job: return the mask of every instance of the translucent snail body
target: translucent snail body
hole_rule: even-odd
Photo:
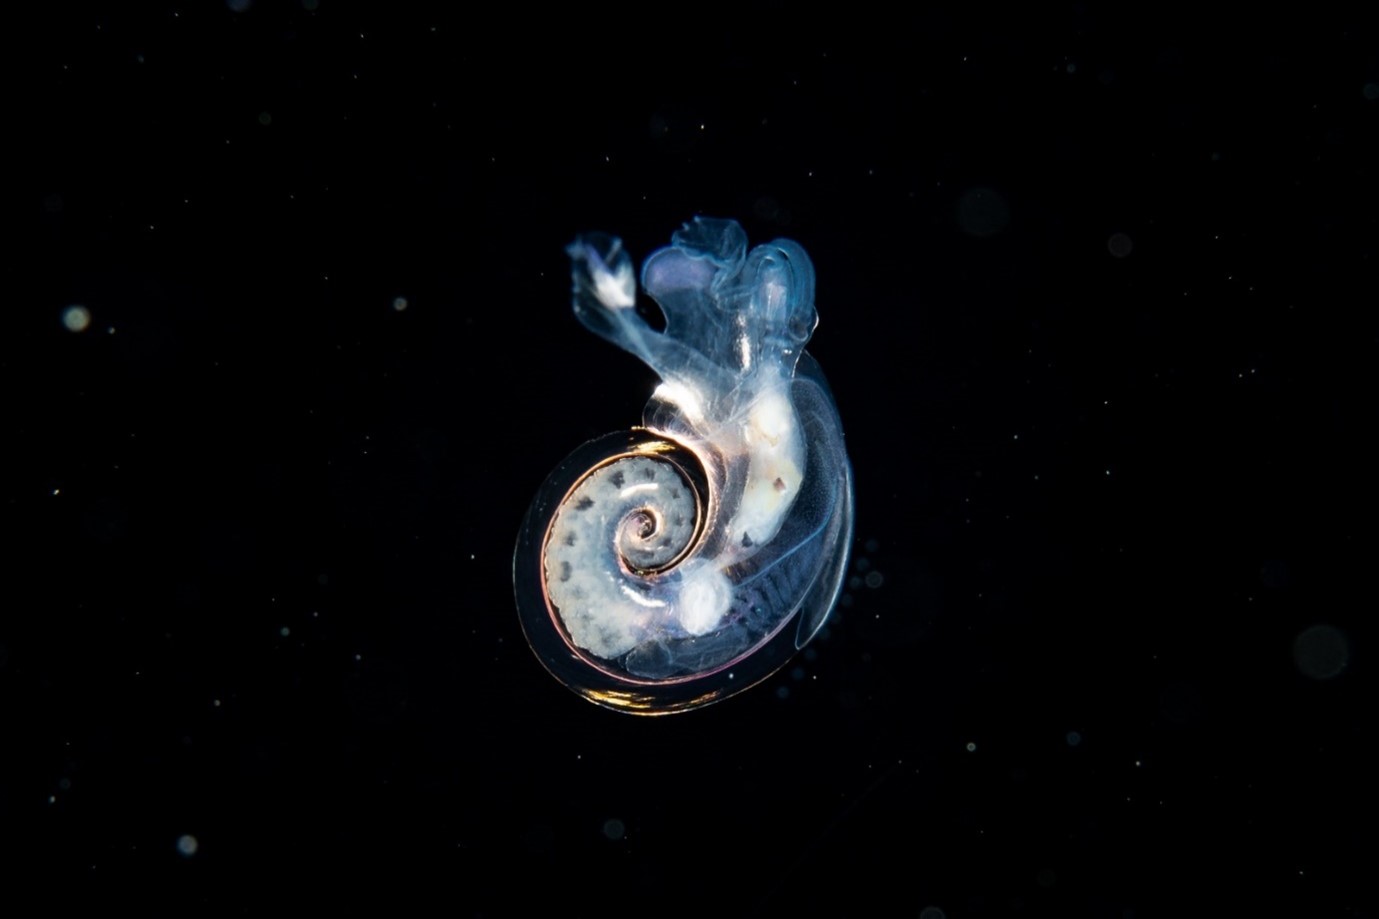
[[[544,666],[572,690],[606,707],[651,715],[682,711],[725,698],[768,677],[818,632],[837,599],[852,535],[852,482],[838,415],[823,375],[803,349],[816,324],[813,267],[801,246],[783,239],[747,251],[745,233],[734,221],[695,218],[643,264],[642,287],[665,312],[666,330],[657,332],[636,314],[633,262],[615,237],[585,236],[571,245],[575,315],[592,331],[639,357],[662,378],[645,410],[642,427],[586,443],[557,467],[538,492],[521,530],[513,563],[517,604],[526,636]]]

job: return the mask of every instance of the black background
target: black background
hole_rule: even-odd
[[[48,8],[46,21],[9,28],[3,426],[4,607],[0,608],[0,893],[9,913],[608,915],[1375,915],[1379,910],[1376,763],[1376,243],[1379,82],[1375,19],[1316,8],[1216,22],[1151,6],[1049,5],[1035,11],[836,8],[814,20],[800,6],[413,10],[237,2]],[[592,707],[551,680],[525,645],[512,600],[511,552],[525,507],[549,470],[583,440],[635,424],[654,380],[642,365],[583,331],[570,314],[565,244],[579,231],[606,229],[643,257],[694,213],[739,218],[753,240],[797,238],[816,261],[820,325],[810,349],[831,378],[858,483],[855,575],[826,634],[773,679],[721,705],[668,719],[637,719]],[[63,326],[72,305],[90,313],[84,332]]]

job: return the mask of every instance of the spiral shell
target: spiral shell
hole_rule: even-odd
[[[542,664],[571,689],[604,706],[643,714],[681,711],[723,698],[764,679],[816,634],[837,599],[852,533],[852,485],[836,409],[818,366],[801,350],[814,325],[812,268],[799,246],[783,239],[746,253],[745,237],[735,222],[698,219],[646,262],[642,283],[667,314],[666,332],[654,332],[630,309],[635,297],[630,260],[616,239],[594,236],[570,247],[575,266],[575,312],[586,326],[644,359],[663,379],[646,410],[643,428],[590,441],[561,463],[538,492],[519,535],[513,578],[524,631]]]

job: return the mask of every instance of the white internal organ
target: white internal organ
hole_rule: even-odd
[[[702,439],[715,445],[725,456],[746,455],[748,463],[742,495],[733,518],[728,523],[728,532],[732,546],[721,568],[754,554],[755,549],[775,538],[802,485],[804,447],[796,413],[789,395],[790,380],[778,378],[747,410],[744,421],[714,428],[706,423],[703,397],[696,389],[678,381],[663,382],[657,387],[656,396],[661,400],[675,406]]]
[[[716,629],[731,606],[733,596],[732,585],[716,564],[707,561],[696,560],[686,564],[680,574],[683,581],[676,603],[675,613],[680,626],[689,634],[697,636],[706,634]]]
[[[786,387],[769,390],[749,408],[742,432],[743,447],[748,457],[748,471],[740,504],[729,527],[741,558],[741,550],[765,544],[775,537],[800,488],[802,481],[803,444],[795,412]]]

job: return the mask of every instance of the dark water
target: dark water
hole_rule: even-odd
[[[797,9],[499,12],[492,23],[450,12],[357,11],[325,3],[63,8],[12,36],[5,221],[3,581],[0,621],[0,904],[11,914],[1374,916],[1376,857],[1376,245],[1379,79],[1374,14],[1188,21],[1157,8],[1054,6],[1017,18],[947,9],[797,22]],[[527,504],[549,470],[581,441],[635,424],[654,381],[635,361],[585,332],[571,316],[565,244],[582,230],[614,231],[642,257],[694,213],[737,217],[753,239],[797,238],[815,259],[820,325],[810,349],[833,384],[856,473],[858,538],[849,587],[824,636],[766,684],[699,713],[648,721],[602,711],[559,687],[526,648],[511,597],[512,547]]]

